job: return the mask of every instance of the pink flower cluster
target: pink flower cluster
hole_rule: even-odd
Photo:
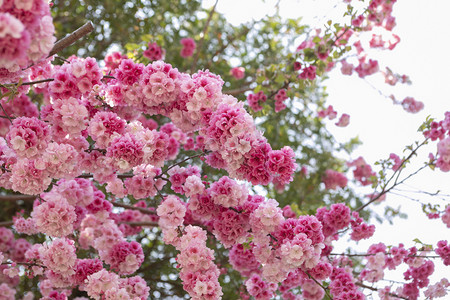
[[[344,113],[344,115],[343,113],[336,124],[336,126],[341,127],[345,127],[349,125],[350,121],[350,115]]]
[[[372,178],[372,177],[376,176],[376,173],[372,171],[372,169],[370,165],[368,165],[362,157],[360,157],[355,160],[350,162],[347,162],[347,166],[352,167],[356,167],[353,171],[354,178],[357,180],[364,186],[368,185],[373,183]]]
[[[366,239],[371,237],[374,234],[375,230],[375,225],[369,225],[366,223],[364,223],[362,218],[360,217],[358,212],[354,211],[353,213],[352,211],[352,216],[354,219],[350,221],[352,230],[351,237],[352,240],[358,241],[362,239]]]
[[[155,61],[164,59],[165,54],[165,50],[160,47],[156,42],[150,42],[148,43],[148,47],[147,49],[143,51],[143,56],[147,58],[151,61]]]
[[[128,58],[127,56],[117,51],[106,55],[104,59],[106,72],[105,73],[109,74],[109,73],[114,71],[117,67],[118,68],[122,60]]]
[[[402,106],[405,111],[412,113],[417,113],[423,109],[424,107],[424,106],[423,102],[418,101],[411,97],[406,97],[401,103]]]
[[[448,266],[449,264],[450,266],[450,244],[448,244],[448,242],[444,240],[442,240],[437,243],[437,248],[435,251],[443,260],[444,265]]]
[[[51,139],[50,131],[50,127],[42,121],[34,117],[29,118],[27,117],[22,117],[14,119],[13,123],[6,137],[6,139],[12,150],[14,150],[18,157],[31,159],[39,156],[43,153]]]
[[[275,96],[275,112],[278,112],[283,110],[287,107],[286,106],[284,103],[284,101],[288,99],[287,94],[286,96],[286,91],[285,89],[281,89],[279,90],[278,90]]]
[[[342,173],[329,169],[327,169],[322,179],[326,189],[331,189],[335,190],[338,186],[339,187],[343,188],[347,186],[347,177]]]
[[[333,295],[333,299],[345,300],[348,299],[361,300],[365,299],[364,294],[360,291],[358,291],[356,286],[354,282],[353,276],[344,268],[340,268],[334,267],[331,276],[330,275],[331,282],[329,286],[331,294]]]
[[[110,265],[112,270],[116,270],[119,274],[124,275],[128,275],[133,273],[138,270],[140,266],[144,260],[144,256],[141,244],[134,241],[130,242],[122,241],[117,243],[112,246],[104,257],[100,256],[105,262]]]
[[[245,76],[245,68],[243,67],[235,67],[230,70],[230,74],[236,79],[239,80],[244,78]]]
[[[259,268],[260,264],[253,253],[254,244],[250,243],[249,245],[237,244],[232,247],[229,252],[229,261],[233,268],[235,270],[241,273],[243,276],[250,277],[250,274],[257,273]]]
[[[216,205],[220,205],[226,208],[233,207],[244,204],[247,199],[248,193],[247,189],[244,185],[240,185],[235,181],[226,176],[223,176],[217,181],[212,184],[210,188],[210,195],[212,200]]]
[[[330,105],[324,110],[320,110],[318,113],[318,117],[320,118],[324,118],[328,117],[331,120],[335,119],[337,115],[337,112],[334,110],[332,105]]]
[[[305,67],[303,68],[301,72],[298,76],[298,78],[306,80],[306,79],[313,80],[315,79],[317,74],[316,71],[316,66],[312,65],[311,66]]]
[[[47,56],[51,50],[56,39],[54,36],[54,28],[50,11],[47,1],[41,0],[36,1],[7,1],[0,3],[0,65],[0,69],[4,68],[11,72],[16,72],[20,69],[39,61]]]
[[[268,283],[263,280],[258,274],[253,274],[246,280],[245,285],[247,290],[250,295],[254,297],[254,299],[261,300],[268,300],[272,299],[275,295],[275,292],[277,288],[277,285],[273,283]]]
[[[186,58],[192,56],[196,48],[196,44],[194,40],[191,38],[182,38],[180,41],[183,47],[180,52],[180,55],[184,58]]]
[[[323,233],[325,237],[331,236],[337,233],[337,231],[345,228],[350,225],[351,217],[351,213],[350,209],[345,204],[339,203],[331,205],[329,210],[324,207],[317,210],[316,216],[318,220],[322,223],[323,229]]]
[[[267,101],[267,97],[262,90],[255,94],[248,94],[247,97],[247,101],[249,106],[252,110],[256,112],[261,110],[264,108],[260,105],[260,101],[261,103],[265,103]]]
[[[69,63],[65,63],[60,66],[55,66],[51,75],[55,80],[48,84],[50,95],[56,99],[63,99],[74,98],[79,99],[81,95],[85,96],[92,90],[95,85],[100,85],[103,75],[101,70],[94,58],[88,58],[84,59],[73,57],[69,59]]]

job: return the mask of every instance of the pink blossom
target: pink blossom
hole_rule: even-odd
[[[194,40],[191,38],[182,38],[180,41],[183,47],[180,52],[180,55],[184,58],[186,58],[192,56],[196,48],[196,44]]]
[[[143,53],[144,57],[147,57],[149,60],[154,61],[161,60],[164,58],[165,54],[165,50],[160,47],[156,42],[149,42],[148,45],[148,49],[146,49]]]
[[[239,80],[243,78],[244,78],[245,74],[245,68],[241,67],[235,67],[230,70],[231,75],[236,79]]]
[[[345,114],[342,114],[339,120],[336,124],[336,126],[340,127],[344,127],[348,126],[348,125],[350,121],[350,117],[349,115],[344,113]]]
[[[51,196],[44,196],[46,201],[34,207],[31,216],[35,223],[36,227],[39,231],[54,237],[63,237],[73,233],[73,224],[76,220],[75,208],[71,205],[62,197],[53,193]]]
[[[345,175],[345,174],[329,169],[325,171],[325,174],[322,179],[327,189],[336,189],[339,185],[339,187],[343,188],[348,185],[347,184],[347,180],[348,181]]]
[[[74,269],[76,262],[76,249],[74,245],[74,241],[70,240],[66,238],[60,238],[55,240],[49,245],[43,245],[39,250],[40,257],[44,265],[55,272],[67,277],[72,275],[75,273]]]
[[[406,97],[401,103],[405,111],[412,113],[416,113],[420,111],[424,108],[424,104],[422,102],[418,101],[411,97]]]

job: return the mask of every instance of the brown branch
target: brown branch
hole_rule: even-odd
[[[255,22],[252,23],[254,24],[251,24],[243,30],[240,33],[233,36],[228,40],[226,44],[223,44],[221,48],[220,48],[213,54],[208,63],[207,66],[209,68],[213,62],[213,59],[231,45],[233,44],[233,42],[239,38],[244,35],[247,35],[250,30],[254,26]]]
[[[117,177],[120,179],[130,178],[134,176],[134,174],[117,174]],[[93,174],[82,174],[76,177],[77,178],[93,178]]]
[[[246,85],[239,88],[238,88],[230,90],[223,91],[223,94],[234,95],[232,96],[238,95],[247,91],[252,90],[254,89],[249,86],[250,85]]]
[[[314,278],[311,274],[306,271],[305,272],[308,276],[311,279],[323,289],[328,297],[330,298],[328,299],[333,299],[331,295],[329,293],[328,288],[324,286]]]
[[[12,120],[8,113],[6,111],[1,103],[0,102],[0,106],[5,115],[12,125]]]
[[[120,207],[132,210],[136,210],[141,212],[145,214],[147,214],[156,215],[156,211],[153,211],[146,208],[138,207],[122,203],[111,201],[110,202],[113,206]]]
[[[4,222],[0,222],[0,227],[8,227],[13,225],[15,223],[12,221],[2,221]]]
[[[53,48],[50,52],[48,57],[49,57],[61,51],[86,35],[93,31],[94,29],[92,22],[89,21],[69,35],[63,38],[56,42]]]
[[[36,266],[44,268],[46,268],[46,266],[35,263],[25,262],[4,262],[0,264],[1,265],[9,265],[14,264],[18,265],[31,266]]]
[[[377,291],[380,290],[374,287],[368,286],[360,282],[355,282],[355,284],[363,288],[368,289],[373,291]],[[390,296],[395,297],[400,299],[404,299],[408,300],[408,298],[403,297],[396,294],[390,293],[387,294]]]
[[[399,167],[386,182],[383,187],[381,192],[375,197],[369,201],[365,204],[359,207],[354,211],[359,212],[361,212],[360,211],[386,194],[396,187],[397,185],[401,184],[412,176],[416,174],[427,166],[427,165],[424,166],[420,168],[416,171],[405,178],[402,181],[398,182],[399,177],[405,165],[417,152],[419,148],[428,143],[428,139],[425,139],[422,143],[418,145],[415,149],[411,151],[407,158],[404,159]],[[390,184],[389,183],[395,178],[394,182],[392,186],[388,188],[386,187]]]
[[[158,223],[159,222],[143,221],[139,221],[137,222],[119,222],[119,224],[126,224],[132,226],[151,226],[155,227],[159,226]]]
[[[373,254],[368,253],[366,254],[355,254],[337,253],[331,253],[327,255],[338,256],[357,257],[362,257],[375,256],[376,254],[377,253]],[[430,258],[440,258],[440,256],[438,255],[420,256],[422,255],[408,255],[405,257],[411,257]],[[390,253],[383,253],[382,251],[383,254],[388,255],[393,255]],[[428,252],[427,250],[426,252]]]
[[[198,46],[194,57],[193,62],[191,66],[191,72],[192,74],[195,70],[198,61],[199,55],[203,47],[204,40],[210,23],[216,7],[218,3],[218,0],[216,0],[214,5],[210,12],[207,20],[203,29],[202,36]]]
[[[3,201],[17,201],[21,200],[26,201],[31,201],[37,198],[36,197],[35,195],[0,195],[0,202]]]
[[[154,177],[156,178],[155,179],[163,178],[162,175],[167,174],[167,172],[176,166],[178,166],[187,161],[193,158],[199,157],[207,154],[211,152],[212,151],[208,150],[196,155],[190,156],[175,164],[169,167],[159,175]]]

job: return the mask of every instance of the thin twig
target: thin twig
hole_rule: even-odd
[[[0,202],[3,201],[21,201],[19,200],[27,201],[31,201],[37,198],[36,197],[35,195],[0,195]]]
[[[368,286],[360,282],[355,282],[355,284],[363,288],[368,289],[373,291],[377,291],[380,290],[374,287]],[[396,294],[390,293],[388,293],[388,295],[394,297],[402,299],[404,299],[408,300],[408,298],[403,297]]]
[[[198,46],[194,57],[193,62],[191,66],[191,73],[193,73],[194,72],[197,65],[198,60],[200,52],[202,51],[204,41],[207,31],[216,7],[218,3],[218,0],[216,0],[214,5],[210,12],[207,20],[203,29],[202,36]]]
[[[232,96],[238,95],[247,91],[252,90],[254,89],[249,86],[250,85],[244,85],[246,86],[242,86],[242,87],[230,90],[227,90],[223,91],[223,94],[234,95]]]
[[[338,256],[357,257],[362,257],[375,256],[376,254],[377,253],[373,254],[368,253],[366,254],[355,254],[337,253],[331,253],[327,255]],[[438,255],[420,256],[422,255],[406,255],[406,257],[411,257],[430,258],[440,258],[440,256]],[[393,255],[390,253],[384,253],[382,254],[389,255]]]
[[[92,22],[89,21],[69,35],[63,38],[56,42],[53,48],[49,53],[49,57],[61,51],[94,30],[94,26],[93,26]]]
[[[333,299],[329,292],[327,287],[325,287],[312,276],[309,272],[305,271],[305,272],[308,276],[311,279],[323,289],[328,297],[331,299]]]
[[[208,150],[196,155],[190,156],[179,162],[169,167],[159,175],[154,177],[156,178],[155,179],[163,178],[162,175],[167,174],[167,172],[176,166],[178,166],[187,161],[193,158],[199,157],[207,154],[211,152],[211,151]]]
[[[31,266],[35,266],[39,267],[46,268],[46,266],[35,263],[25,262],[4,262],[0,264],[1,265],[9,265],[14,264],[18,265]]]
[[[138,207],[130,205],[123,203],[116,202],[114,201],[109,202],[114,206],[118,207],[127,208],[125,209],[135,210],[139,211],[145,214],[156,215],[156,211],[150,210],[146,208]]]
[[[12,120],[11,118],[6,111],[1,103],[0,102],[0,106],[5,115],[12,125]]]
[[[126,224],[132,226],[151,226],[156,227],[158,226],[158,222],[146,221],[139,221],[135,222],[119,222],[119,224]]]
[[[2,221],[4,222],[0,222],[0,227],[8,227],[13,225],[15,223],[12,221]]]
[[[420,144],[410,153],[406,159],[404,159],[399,167],[386,182],[383,187],[381,192],[375,197],[366,203],[355,210],[357,212],[361,211],[363,209],[380,198],[384,195],[389,192],[396,187],[396,186],[401,184],[412,176],[416,174],[423,169],[429,165],[425,165],[409,175],[401,181],[399,183],[398,180],[399,176],[403,169],[403,167],[417,152],[417,150],[428,142],[428,139],[426,139]],[[386,187],[390,184],[389,183],[395,178],[393,185],[389,188]]]

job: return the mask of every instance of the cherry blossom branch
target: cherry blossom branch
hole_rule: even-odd
[[[50,52],[48,57],[49,57],[61,51],[86,35],[92,32],[94,29],[93,23],[89,21],[69,35],[63,38],[56,42],[53,48]]]
[[[379,289],[374,287],[368,286],[360,282],[355,282],[355,284],[363,288],[368,289],[374,291],[378,291]],[[408,298],[403,297],[396,294],[390,293],[387,294],[390,296],[395,297],[400,299],[404,299],[408,300]]]
[[[230,90],[223,91],[223,94],[234,95],[232,96],[238,95],[247,91],[253,90],[254,89],[249,86],[251,85],[244,85],[246,86],[242,86],[242,87]]]
[[[30,201],[36,199],[36,196],[34,195],[0,195],[0,202],[3,201],[17,201],[21,200],[26,201]]]
[[[423,169],[429,165],[425,165],[420,168],[416,171],[412,173],[405,178],[399,182],[398,181],[400,175],[403,169],[403,166],[415,155],[416,155],[418,149],[424,145],[428,143],[428,139],[425,139],[421,144],[417,145],[417,147],[413,150],[411,152],[408,156],[408,157],[403,160],[398,168],[386,182],[383,186],[382,190],[377,196],[372,199],[371,199],[365,204],[361,206],[354,211],[358,212],[363,209],[380,198],[384,195],[389,192],[396,187],[396,186],[401,184],[411,177],[413,176]],[[392,180],[394,180],[394,182],[392,186],[388,188],[387,187]]]
[[[247,35],[251,28],[253,28],[256,22],[254,20],[253,24],[251,24],[239,33],[231,37],[227,42],[227,43],[222,45],[222,47],[217,50],[211,57],[207,65],[207,68],[209,68],[213,62],[213,59],[231,45],[232,45],[235,40],[243,36],[243,35]]]
[[[117,177],[121,179],[130,178],[134,176],[134,174],[117,174]],[[93,178],[94,175],[92,174],[82,174],[76,177],[77,178]]]
[[[110,202],[113,206],[120,207],[132,210],[136,210],[141,212],[145,214],[156,215],[156,211],[150,210],[146,208],[138,207],[130,205],[123,203],[116,202],[114,201],[110,201]]]
[[[159,226],[158,222],[146,221],[140,221],[136,222],[119,222],[119,224],[126,224],[132,226],[150,226],[157,227]]]
[[[0,264],[1,265],[14,265],[12,264],[18,265],[31,266],[35,266],[43,268],[46,268],[46,266],[35,263],[23,262],[4,262]]]
[[[210,23],[216,7],[218,3],[218,0],[216,0],[214,5],[210,12],[207,20],[203,29],[202,36],[198,46],[194,57],[193,62],[191,66],[191,73],[193,73],[195,71],[198,60],[201,50],[202,50],[205,37]]]
[[[2,221],[4,222],[0,222],[0,227],[8,227],[13,225],[15,223],[12,221]]]
[[[163,179],[162,175],[167,174],[168,171],[175,167],[180,165],[185,162],[191,159],[205,155],[211,152],[212,151],[208,150],[203,152],[202,153],[191,156],[190,156],[175,164],[170,166],[164,171],[159,175],[154,177],[156,178],[154,179],[159,179],[159,178]]]
[[[305,271],[305,272],[308,276],[311,279],[323,289],[328,297],[330,298],[328,299],[333,299],[329,292],[327,287],[324,286],[312,276],[309,272]]]
[[[12,120],[11,118],[6,111],[1,103],[0,102],[0,106],[6,117],[10,122],[12,125]]]
[[[331,253],[328,255],[338,256],[357,257],[362,257],[375,256],[376,254],[377,253],[373,254],[368,253],[366,254],[355,254],[337,253]],[[406,255],[406,257],[411,257],[430,258],[440,258],[440,256],[438,255],[420,256],[422,255]],[[384,253],[382,254],[389,255],[393,255],[390,253]],[[435,251],[433,250],[428,250],[426,251],[422,251],[424,252]]]

